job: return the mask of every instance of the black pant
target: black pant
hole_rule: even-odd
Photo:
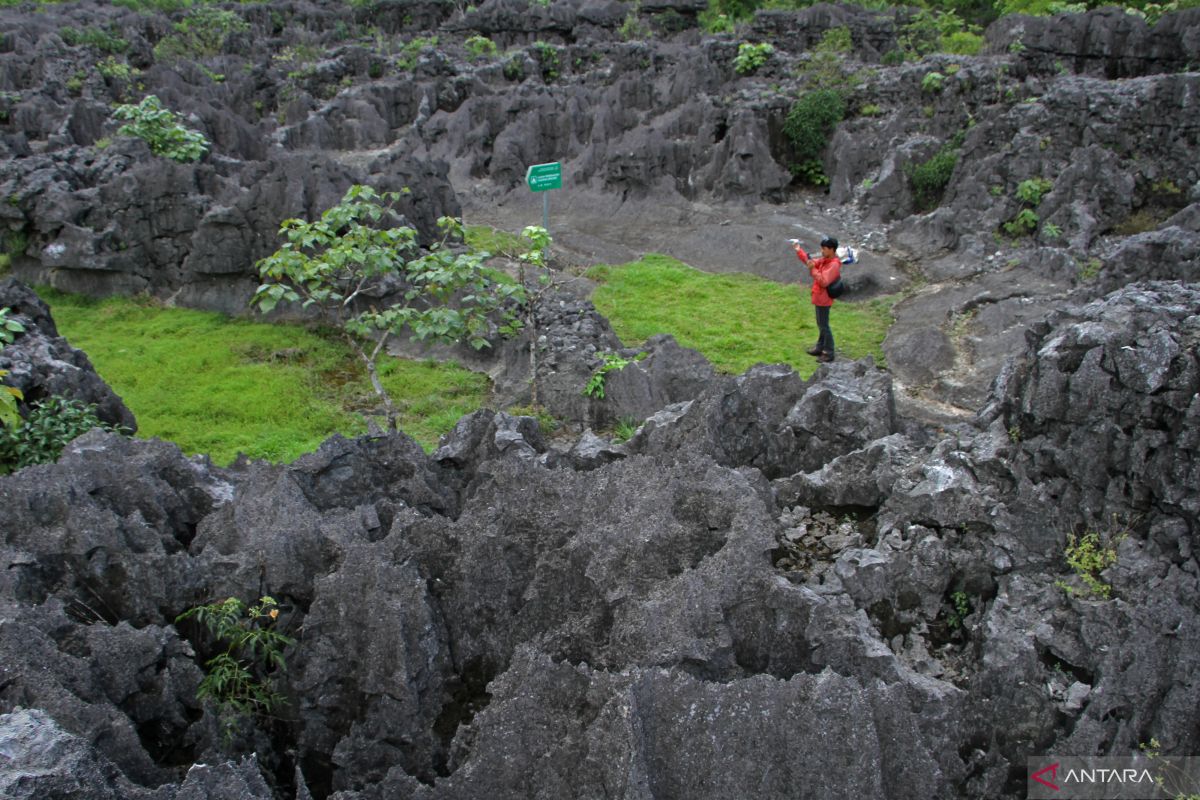
[[[831,306],[814,306],[816,318],[816,322],[819,332],[819,337],[815,347],[832,358],[834,355],[834,338],[829,323]]]

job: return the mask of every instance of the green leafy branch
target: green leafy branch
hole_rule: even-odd
[[[22,391],[16,387],[0,384],[0,423],[6,428],[14,428],[19,426],[22,422],[19,412],[19,402],[24,399]],[[9,370],[0,370],[0,380],[9,374]]]
[[[183,163],[195,161],[201,158],[209,147],[208,141],[202,133],[185,127],[180,123],[176,114],[163,106],[160,100],[154,95],[148,95],[137,105],[123,104],[116,107],[111,116],[115,119],[129,122],[118,129],[118,135],[138,137],[146,141],[153,153]]]
[[[284,696],[274,687],[274,675],[286,668],[283,651],[295,642],[273,628],[280,614],[277,602],[269,596],[263,596],[254,606],[248,606],[236,597],[190,609],[176,618],[176,623],[193,620],[204,628],[224,649],[204,663],[205,676],[197,688],[197,700],[214,702],[229,732],[239,718],[273,715],[285,704]]]
[[[604,400],[606,376],[609,372],[620,370],[639,359],[644,353],[635,358],[626,358],[616,353],[606,353],[600,355],[601,363],[593,372],[583,391],[583,395]]]
[[[1111,597],[1111,586],[1102,580],[1101,575],[1102,571],[1116,564],[1118,559],[1117,547],[1129,533],[1125,532],[1104,537],[1097,531],[1089,531],[1078,537],[1073,533],[1068,533],[1064,554],[1067,562],[1083,586],[1084,595],[1106,600]],[[1070,596],[1080,590],[1068,582],[1060,580],[1055,584]]]

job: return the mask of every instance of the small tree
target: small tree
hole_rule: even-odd
[[[147,95],[138,105],[124,104],[116,107],[112,115],[115,119],[129,122],[118,129],[118,135],[138,137],[146,141],[153,153],[183,163],[195,161],[201,158],[210,145],[202,133],[188,128],[181,124],[177,115],[163,105],[156,95]]]
[[[398,216],[391,207],[401,195],[393,192],[380,193],[369,187],[354,184],[338,204],[325,211],[315,223],[288,218],[279,229],[288,242],[257,265],[263,281],[250,302],[265,314],[282,302],[296,302],[318,309],[325,320],[337,328],[364,364],[373,388],[384,406],[389,428],[395,431],[398,413],[378,374],[377,363],[392,336],[408,332],[416,339],[446,342],[466,341],[477,350],[490,345],[486,336],[492,331],[492,314],[501,314],[500,333],[512,333],[521,326],[513,310],[524,294],[522,287],[483,267],[486,254],[452,249],[447,243],[462,236],[462,225],[447,216],[437,221],[444,237],[427,252],[418,256],[417,232],[410,226],[383,227],[378,223]]]
[[[250,606],[235,597],[190,609],[176,618],[176,624],[192,619],[203,627],[214,640],[218,652],[204,663],[205,676],[197,688],[197,699],[202,702],[207,700],[215,703],[225,736],[231,739],[240,719],[258,716],[271,716],[285,704],[285,698],[276,687],[278,676],[285,668],[284,650],[295,641],[273,628],[280,614],[277,602],[271,596],[262,596],[257,604]]]

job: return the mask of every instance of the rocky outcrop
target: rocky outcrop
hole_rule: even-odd
[[[137,430],[136,420],[124,403],[98,375],[84,352],[70,346],[59,334],[46,304],[29,288],[12,279],[0,282],[0,308],[9,308],[9,318],[23,324],[24,331],[14,336],[14,340],[0,349],[0,369],[10,373],[4,377],[4,384],[21,390],[23,398],[22,408],[28,410],[29,406],[53,396],[58,396],[94,406],[97,417],[107,424],[133,432]]]
[[[823,794],[1020,797],[1028,754],[1127,755],[1152,736],[1170,753],[1194,752],[1198,639],[1195,482],[1197,355],[1195,292],[1187,285],[1141,284],[1048,317],[1009,366],[976,423],[936,430],[896,414],[890,380],[868,362],[828,364],[806,382],[784,367],[765,366],[714,381],[687,403],[667,406],[625,445],[547,442],[532,419],[482,411],[465,418],[431,457],[402,434],[334,440],[289,466],[242,462],[221,470],[172,446],[93,431],[68,446],[61,461],[0,478],[0,503],[6,510],[0,590],[0,734],[10,758],[0,765],[0,785],[84,797],[219,797],[454,798],[647,792],[669,797],[792,796],[795,786],[820,786]],[[175,617],[198,602],[264,594],[279,600],[278,629],[294,638],[281,679],[286,709],[223,739],[212,706],[195,701],[206,641]],[[1084,582],[1065,562],[1068,537],[1090,533],[1116,556]],[[49,769],[36,740],[63,756]],[[852,749],[856,770],[830,770]]]

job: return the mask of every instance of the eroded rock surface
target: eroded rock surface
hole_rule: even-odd
[[[544,440],[533,420],[483,410],[465,418],[431,457],[402,434],[334,440],[292,464],[239,463],[223,470],[165,444],[94,431],[70,444],[61,461],[0,478],[6,568],[0,574],[0,732],[14,756],[0,766],[0,785],[60,788],[65,797],[447,798],[625,794],[671,797],[792,796],[803,786],[828,795],[1023,797],[1029,753],[1128,754],[1152,736],[1169,752],[1194,752],[1198,639],[1195,482],[1196,397],[1200,391],[1196,289],[1177,283],[1147,283],[1051,315],[1029,339],[974,422],[937,430],[895,413],[889,377],[868,362],[830,364],[805,382],[785,367],[764,366],[714,381],[689,401],[668,405],[621,446],[589,434],[573,445]],[[280,601],[279,629],[294,637],[281,678],[286,710],[223,738],[212,707],[196,702],[204,641],[175,617],[198,602],[264,594]],[[1091,533],[1117,556],[1088,586],[1065,562],[1068,536]],[[40,767],[30,736],[70,755]]]

